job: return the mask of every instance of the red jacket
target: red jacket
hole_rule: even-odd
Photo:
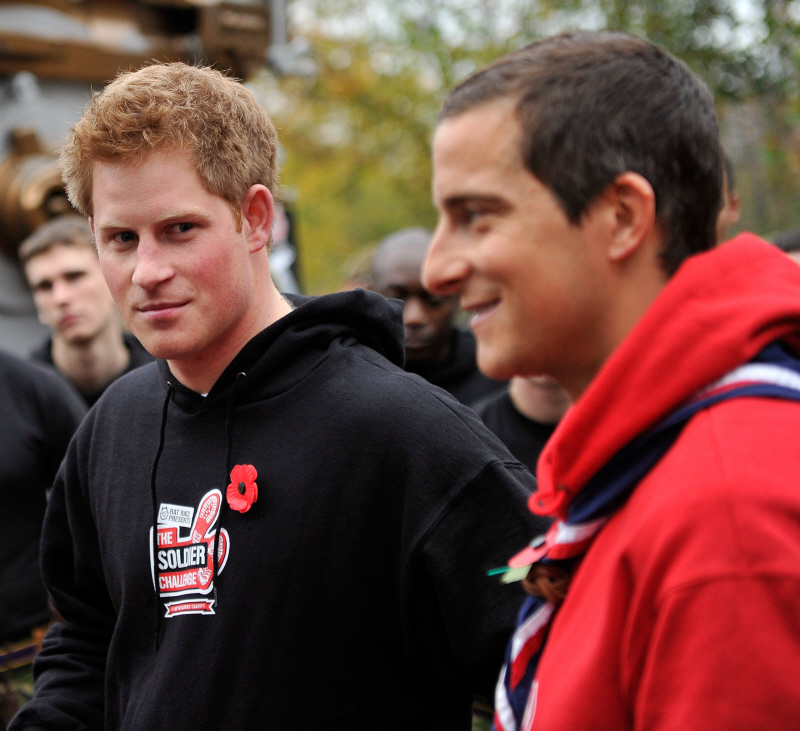
[[[693,417],[671,448],[599,534],[578,569],[566,599],[555,618],[538,669],[537,705],[532,729],[545,731],[638,730],[708,731],[800,728],[800,403],[762,398],[740,398],[710,407]],[[564,517],[569,494],[576,494],[609,458],[634,437],[658,422],[701,388],[749,360],[771,341],[783,340],[800,353],[800,267],[775,248],[745,233],[717,250],[691,258],[679,270],[560,425],[539,461],[540,498]]]

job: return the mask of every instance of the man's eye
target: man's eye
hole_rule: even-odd
[[[470,225],[474,223],[483,215],[483,211],[479,209],[462,209],[461,217],[463,225]]]
[[[195,226],[190,223],[180,223],[175,226],[178,233],[185,233],[191,230]]]
[[[135,240],[136,236],[134,232],[130,231],[124,231],[117,234],[114,238],[121,243],[129,243]]]

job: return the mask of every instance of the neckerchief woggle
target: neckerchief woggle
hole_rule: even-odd
[[[654,427],[635,438],[614,455],[592,478],[571,503],[566,520],[557,520],[545,535],[534,539],[529,548],[509,560],[509,568],[524,576],[532,563],[555,563],[584,555],[597,535],[612,516],[627,500],[635,488],[674,443],[683,428],[694,414],[723,401],[744,397],[775,398],[800,402],[800,360],[776,342],[761,351],[753,360],[737,368],[701,391]],[[495,694],[494,731],[529,731],[534,719],[537,694],[535,675],[556,606],[543,598],[528,596],[519,612],[515,631],[509,644]]]

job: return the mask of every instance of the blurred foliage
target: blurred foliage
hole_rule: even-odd
[[[800,34],[800,1],[736,0],[420,0],[294,0],[295,31],[308,39],[317,71],[313,78],[274,78],[265,74],[251,84],[276,123],[284,150],[283,184],[295,192],[302,267],[307,288],[314,293],[335,290],[347,276],[347,265],[389,232],[411,225],[434,227],[436,216],[430,201],[430,142],[443,97],[452,86],[475,69],[537,37],[572,28],[614,28],[647,37],[682,58],[705,80],[717,98],[726,144],[737,168],[743,203],[743,226],[765,234],[800,223],[800,98],[798,78],[798,38]]]

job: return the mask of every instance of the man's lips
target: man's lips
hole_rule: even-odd
[[[61,328],[69,327],[70,326],[79,320],[79,316],[75,314],[68,314],[59,319],[58,325]]]
[[[486,321],[494,314],[500,302],[499,298],[480,302],[463,303],[463,309],[472,313],[469,321],[470,327],[474,328]]]
[[[149,320],[154,321],[168,319],[176,315],[188,302],[188,301],[178,301],[158,302],[148,303],[140,305],[135,308],[137,310]]]

